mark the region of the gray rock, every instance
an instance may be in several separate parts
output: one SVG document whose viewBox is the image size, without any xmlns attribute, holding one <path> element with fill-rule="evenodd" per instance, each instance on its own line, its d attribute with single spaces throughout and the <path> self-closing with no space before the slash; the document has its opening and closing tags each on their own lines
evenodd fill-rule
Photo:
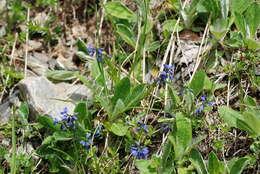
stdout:
<svg viewBox="0 0 260 174">
<path fill-rule="evenodd" d="M 5 104 L 0 105 L 0 124 L 5 124 L 9 119 L 10 121 L 11 116 L 11 112 L 10 103 L 8 102 L 3 103 Z"/>
<path fill-rule="evenodd" d="M 38 75 L 43 75 L 48 72 L 48 61 L 51 59 L 44 54 L 35 52 L 34 53 L 30 53 L 28 56 L 28 66 L 32 71 Z"/>
<path fill-rule="evenodd" d="M 0 105 L 0 125 L 4 124 L 9 120 L 11 119 L 12 111 L 12 106 L 14 106 L 19 107 L 20 105 L 20 101 L 18 97 L 19 92 L 17 89 L 13 94 L 8 97 L 3 104 Z"/>
<path fill-rule="evenodd" d="M 20 93 L 21 93 L 24 99 L 29 105 L 31 117 L 34 121 L 38 115 L 48 115 L 54 119 L 56 118 L 59 119 L 60 117 L 60 113 L 66 106 L 70 112 L 73 112 L 75 105 L 70 102 L 60 101 L 63 100 L 80 100 L 85 99 L 83 100 L 91 99 L 91 91 L 86 86 L 82 85 L 72 85 L 64 83 L 54 84 L 45 77 L 28 77 L 28 78 L 21 80 L 18 85 L 20 89 Z"/>
<path fill-rule="evenodd" d="M 29 53 L 30 51 L 41 50 L 42 48 L 42 43 L 34 40 L 29 40 L 28 45 L 28 49 Z"/>
</svg>

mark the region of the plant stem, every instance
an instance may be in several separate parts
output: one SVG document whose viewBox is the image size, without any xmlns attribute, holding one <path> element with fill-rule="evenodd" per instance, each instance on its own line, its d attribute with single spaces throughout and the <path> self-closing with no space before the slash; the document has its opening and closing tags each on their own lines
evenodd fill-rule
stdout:
<svg viewBox="0 0 260 174">
<path fill-rule="evenodd" d="M 12 124 L 12 151 L 11 166 L 11 174 L 16 174 L 16 142 L 15 127 L 15 112 L 13 108 Z"/>
</svg>

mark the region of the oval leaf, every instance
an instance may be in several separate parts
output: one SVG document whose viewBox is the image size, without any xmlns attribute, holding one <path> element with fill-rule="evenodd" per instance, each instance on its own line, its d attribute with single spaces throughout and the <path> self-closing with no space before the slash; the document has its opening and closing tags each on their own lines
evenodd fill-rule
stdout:
<svg viewBox="0 0 260 174">
<path fill-rule="evenodd" d="M 53 71 L 46 74 L 46 75 L 49 79 L 61 81 L 66 81 L 71 80 L 76 78 L 75 73 L 74 71 L 58 70 L 54 71 Z"/>
<path fill-rule="evenodd" d="M 135 18 L 135 14 L 128 8 L 120 2 L 116 1 L 112 2 L 110 2 L 106 3 L 105 7 L 106 13 L 112 16 L 123 19 L 133 19 Z"/>
<path fill-rule="evenodd" d="M 115 134 L 119 136 L 123 136 L 126 135 L 126 134 L 128 130 L 128 126 L 127 128 L 124 124 L 120 123 L 113 123 L 111 127 L 111 131 Z"/>
</svg>

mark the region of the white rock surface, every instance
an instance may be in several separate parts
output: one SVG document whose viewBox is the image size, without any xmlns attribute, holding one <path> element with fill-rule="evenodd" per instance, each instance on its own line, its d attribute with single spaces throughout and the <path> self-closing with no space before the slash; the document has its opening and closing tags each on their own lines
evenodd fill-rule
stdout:
<svg viewBox="0 0 260 174">
<path fill-rule="evenodd" d="M 86 100 L 91 98 L 91 91 L 86 86 L 82 85 L 74 85 L 63 83 L 58 84 L 54 84 L 45 77 L 41 76 L 42 77 L 29 77 L 20 81 L 18 85 L 20 89 L 20 92 L 25 101 L 29 104 L 30 109 L 30 113 L 31 119 L 36 119 L 38 115 L 48 115 L 53 118 L 60 118 L 60 113 L 66 106 L 72 114 L 75 107 L 74 103 L 62 101 L 60 100 L 82 100 L 82 99 Z"/>
</svg>

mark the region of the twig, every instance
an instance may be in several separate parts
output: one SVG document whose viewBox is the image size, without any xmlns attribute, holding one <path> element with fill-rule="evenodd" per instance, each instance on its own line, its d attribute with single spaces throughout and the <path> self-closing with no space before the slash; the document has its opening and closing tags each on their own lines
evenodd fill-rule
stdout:
<svg viewBox="0 0 260 174">
<path fill-rule="evenodd" d="M 145 73 L 146 70 L 145 65 L 146 67 L 146 63 L 145 56 L 146 56 L 145 52 L 146 52 L 145 48 L 143 48 L 143 61 L 142 65 L 143 73 L 143 83 L 145 83 L 145 77 L 146 71 Z"/>
<path fill-rule="evenodd" d="M 190 79 L 190 83 L 191 82 L 199 66 L 202 59 L 201 60 L 200 54 L 201 56 L 202 47 L 208 31 L 209 27 L 210 17 L 209 18 L 207 24 L 204 31 L 203 36 L 199 49 L 197 56 L 196 62 L 194 68 L 193 73 Z"/>
<path fill-rule="evenodd" d="M 99 39 L 101 36 L 102 26 L 103 24 L 105 11 L 103 7 L 101 11 L 101 16 L 99 26 L 98 35 Z M 103 5 L 105 5 L 107 1 L 108 0 L 104 0 L 103 3 Z"/>
<path fill-rule="evenodd" d="M 30 8 L 28 8 L 27 11 L 27 21 L 26 36 L 26 44 L 25 57 L 25 61 L 24 74 L 24 78 L 28 77 L 27 76 L 27 71 L 28 57 L 28 50 L 29 44 L 28 46 L 29 42 L 29 20 L 30 12 Z"/>
<path fill-rule="evenodd" d="M 231 91 L 230 90 L 230 81 L 231 83 L 230 76 L 230 72 L 228 76 L 228 80 L 227 93 L 227 106 L 229 106 L 230 98 Z M 231 58 L 231 65 L 233 61 L 233 55 Z"/>
<path fill-rule="evenodd" d="M 14 54 L 17 40 L 18 36 L 18 33 L 15 33 L 15 38 L 12 48 L 12 52 L 11 53 L 9 65 L 12 65 L 12 62 L 15 61 L 14 58 Z"/>
</svg>

